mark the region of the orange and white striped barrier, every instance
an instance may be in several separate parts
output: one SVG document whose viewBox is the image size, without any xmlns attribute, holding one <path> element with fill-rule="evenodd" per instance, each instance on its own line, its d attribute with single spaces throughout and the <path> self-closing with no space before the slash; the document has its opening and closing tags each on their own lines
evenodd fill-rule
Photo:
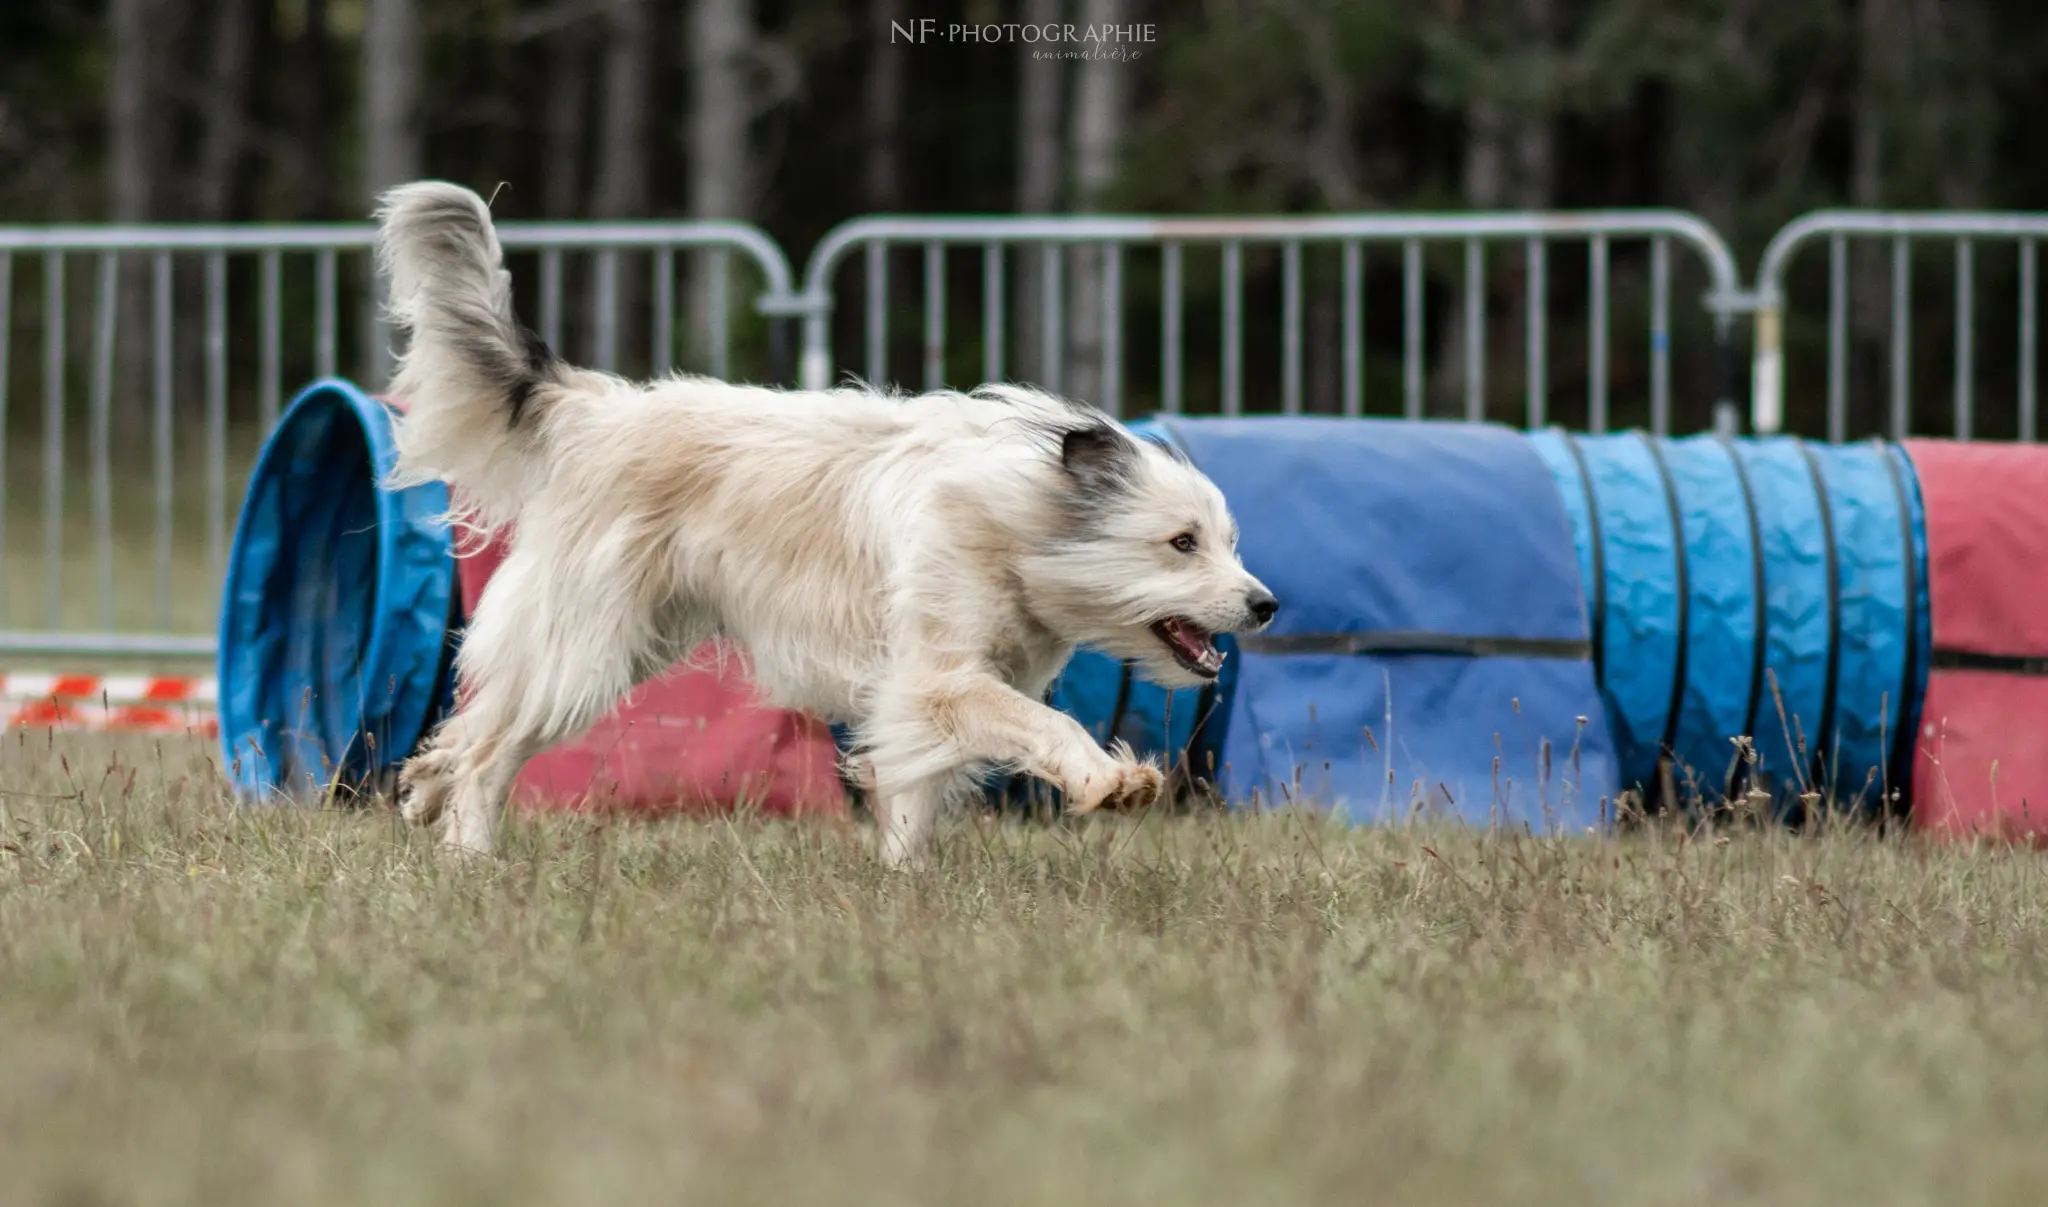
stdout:
<svg viewBox="0 0 2048 1207">
<path fill-rule="evenodd" d="M 166 676 L 23 673 L 0 672 L 0 710 L 4 710 L 8 727 L 118 732 L 218 734 L 216 679 Z"/>
</svg>

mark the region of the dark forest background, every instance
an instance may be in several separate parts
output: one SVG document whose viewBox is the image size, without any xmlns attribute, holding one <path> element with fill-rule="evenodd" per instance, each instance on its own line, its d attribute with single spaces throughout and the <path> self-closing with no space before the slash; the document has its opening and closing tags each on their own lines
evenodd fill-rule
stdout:
<svg viewBox="0 0 2048 1207">
<path fill-rule="evenodd" d="M 380 186 L 427 174 L 492 189 L 507 218 L 734 217 L 761 224 L 798 262 L 833 223 L 867 212 L 1292 212 L 1674 205 L 1702 215 L 1734 243 L 1746 279 L 1772 230 L 1821 205 L 2029 209 L 2048 197 L 2048 5 L 2026 0 L 859 0 L 8 0 L 0 6 L 0 222 L 361 220 Z M 1150 23 L 1155 34 L 1126 61 L 1034 60 L 1031 46 L 891 42 L 891 23 Z M 1879 413 L 1890 261 L 1872 247 L 1853 273 L 1858 417 Z M 1980 255 L 1984 432 L 1997 434 L 1990 399 L 2013 387 L 2010 255 Z M 1432 407 L 1456 398 L 1455 257 L 1432 263 Z M 1934 254 L 1916 316 L 1926 408 L 1940 408 L 1947 293 Z M 1332 405 L 1335 315 L 1329 267 L 1315 267 L 1309 321 L 1311 406 Z M 1376 374 L 1398 372 L 1398 284 L 1385 272 L 1374 278 L 1369 336 Z M 1713 387 L 1710 357 L 1687 350 L 1679 367 L 1680 417 L 1698 423 Z M 1616 334 L 1616 417 L 1638 414 L 1645 355 Z M 1617 258 L 1617 326 L 1642 308 L 1641 262 Z M 1513 281 L 1498 284 L 1504 358 L 1518 357 Z M 1398 405 L 1398 378 L 1373 376 L 1373 410 Z M 1693 322 L 1700 281 L 1682 277 L 1674 309 Z M 842 313 L 841 365 L 853 367 L 857 317 Z M 1585 370 L 1565 351 L 1553 356 L 1561 390 Z M 1489 383 L 1497 410 L 1518 405 L 1506 373 Z M 1247 261 L 1251 289 L 1271 286 L 1272 263 Z M 1247 348 L 1248 374 L 1271 373 L 1272 352 Z M 1565 349 L 1584 339 L 1561 318 L 1554 336 Z M 953 295 L 973 303 L 971 265 Z M 1795 347 L 1810 346 L 1816 332 L 1794 322 Z M 893 275 L 913 290 L 910 261 Z"/>
</svg>

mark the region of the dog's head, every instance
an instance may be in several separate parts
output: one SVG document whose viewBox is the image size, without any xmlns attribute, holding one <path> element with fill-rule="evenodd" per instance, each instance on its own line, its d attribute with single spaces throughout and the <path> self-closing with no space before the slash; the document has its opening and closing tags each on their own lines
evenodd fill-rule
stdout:
<svg viewBox="0 0 2048 1207">
<path fill-rule="evenodd" d="M 1279 607 L 1272 593 L 1245 569 L 1237 554 L 1238 528 L 1219 489 L 1176 448 L 1138 436 L 1104 416 L 1079 410 L 1057 433 L 1059 509 L 1066 522 L 1030 560 L 1025 585 L 1034 613 L 1065 638 L 1132 662 L 1150 679 L 1167 687 L 1196 686 L 1215 679 L 1223 664 L 1214 636 L 1264 629 Z"/>
</svg>

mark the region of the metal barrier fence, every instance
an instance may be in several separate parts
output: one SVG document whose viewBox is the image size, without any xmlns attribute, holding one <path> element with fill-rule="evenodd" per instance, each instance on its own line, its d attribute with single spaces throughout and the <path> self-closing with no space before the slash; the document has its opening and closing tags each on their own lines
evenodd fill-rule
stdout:
<svg viewBox="0 0 2048 1207">
<path fill-rule="evenodd" d="M 389 337 L 374 315 L 368 257 L 375 228 L 352 224 L 266 227 L 0 227 L 0 653 L 68 653 L 170 657 L 208 654 L 234 504 L 260 441 L 276 420 L 287 386 L 335 373 L 347 360 L 371 389 L 383 384 Z M 577 292 L 589 308 L 579 360 L 605 368 L 628 367 L 621 298 L 645 299 L 645 354 L 631 358 L 634 372 L 664 373 L 681 363 L 723 377 L 734 369 L 730 258 L 747 262 L 764 299 L 788 299 L 793 277 L 781 249 L 759 229 L 737 222 L 502 225 L 500 229 L 527 312 L 552 345 L 561 349 L 575 316 L 564 308 L 565 282 L 577 267 L 587 270 Z M 24 500 L 17 479 L 40 477 L 42 557 L 10 544 L 7 522 Z M 40 457 L 7 447 L 17 379 L 25 396 L 41 395 Z M 694 254 L 691 315 L 682 322 L 691 345 L 678 357 L 677 253 Z M 68 266 L 88 258 L 93 291 L 80 342 Z M 786 322 L 767 322 L 768 376 L 786 377 Z M 17 329 L 39 328 L 40 355 L 13 358 Z M 77 378 L 84 378 L 84 457 L 75 445 Z M 67 479 L 83 473 L 87 507 L 68 507 Z M 626 275 L 634 260 L 645 261 L 646 277 Z"/>
<path fill-rule="evenodd" d="M 1093 267 L 1101 330 L 1086 332 L 1100 361 L 1099 404 L 1119 413 L 1125 388 L 1126 248 L 1146 246 L 1159 254 L 1159 409 L 1178 413 L 1186 402 L 1185 248 L 1208 245 L 1220 252 L 1219 410 L 1228 415 L 1245 411 L 1245 247 L 1277 246 L 1281 263 L 1278 405 L 1248 408 L 1299 414 L 1303 408 L 1303 248 L 1333 244 L 1341 258 L 1341 414 L 1365 412 L 1365 248 L 1398 244 L 1401 258 L 1401 414 L 1420 417 L 1427 407 L 1426 248 L 1448 243 L 1462 247 L 1462 294 L 1451 321 L 1459 324 L 1463 413 L 1472 420 L 1487 417 L 1487 249 L 1501 242 L 1517 242 L 1524 283 L 1524 420 L 1539 427 L 1549 419 L 1550 249 L 1561 241 L 1583 242 L 1587 250 L 1587 427 L 1603 431 L 1609 422 L 1611 248 L 1621 241 L 1648 245 L 1649 426 L 1662 434 L 1671 423 L 1672 245 L 1689 249 L 1705 272 L 1707 288 L 1701 300 L 1721 347 L 1723 379 L 1732 378 L 1734 361 L 1728 347 L 1735 316 L 1747 310 L 1733 256 L 1723 239 L 1695 215 L 1674 211 L 1639 211 L 1190 219 L 1102 217 L 862 218 L 834 228 L 808 258 L 799 305 L 804 317 L 803 381 L 811 389 L 827 386 L 833 370 L 834 273 L 858 251 L 865 254 L 865 376 L 876 383 L 888 379 L 888 258 L 892 246 L 923 250 L 923 387 L 936 388 L 947 381 L 947 252 L 963 244 L 981 248 L 981 379 L 1005 377 L 1011 333 L 1006 329 L 1008 250 L 1035 245 L 1040 351 L 1035 380 L 1054 391 L 1063 386 L 1063 348 L 1071 341 L 1065 280 L 1070 248 L 1101 249 Z M 1728 380 L 1716 400 L 1725 424 L 1735 416 Z"/>
<path fill-rule="evenodd" d="M 808 258 L 799 291 L 787 256 L 759 229 L 739 223 L 504 224 L 520 308 L 571 359 L 639 377 L 683 366 L 718 376 L 788 381 L 792 322 L 801 321 L 801 383 L 821 389 L 834 377 L 836 333 L 860 345 L 867 379 L 890 380 L 892 257 L 919 256 L 917 386 L 1011 377 L 1087 392 L 1105 408 L 1300 413 L 1317 408 L 1306 361 L 1319 355 L 1333 413 L 1459 414 L 1542 426 L 1566 418 L 1596 432 L 1637 417 L 1658 434 L 1695 421 L 1674 410 L 1674 332 L 1704 329 L 1716 377 L 1688 397 L 1712 396 L 1715 426 L 1735 427 L 1736 318 L 1753 315 L 1752 427 L 1767 433 L 1788 425 L 1788 352 L 1822 342 L 1790 299 L 1816 283 L 1796 271 L 1801 250 L 1827 241 L 1825 417 L 1800 410 L 1793 426 L 1846 440 L 1852 426 L 1852 345 L 1880 344 L 1868 304 L 1851 317 L 1854 250 L 1872 240 L 1890 240 L 1887 432 L 1912 433 L 1915 359 L 1913 247 L 1940 239 L 1954 248 L 1952 428 L 1961 439 L 1983 434 L 1978 346 L 2009 322 L 2015 348 L 2013 434 L 2037 438 L 2036 242 L 2048 233 L 2048 215 L 1819 212 L 1790 223 L 1769 243 L 1750 294 L 1724 239 L 1693 214 L 1645 211 L 1186 219 L 1107 217 L 869 217 L 835 227 Z M 366 386 L 381 385 L 389 349 L 372 309 L 369 224 L 272 227 L 0 227 L 0 653 L 121 654 L 154 659 L 208 654 L 232 510 L 249 463 L 292 386 L 353 364 Z M 2015 307 L 1980 309 L 1977 241 L 2015 243 L 2015 258 L 1987 261 L 1986 276 L 2014 272 Z M 1616 318 L 1647 328 L 1641 372 L 1616 389 Z M 9 544 L 11 518 L 40 512 L 40 539 Z M 1698 279 L 1697 308 L 1671 308 L 1677 279 Z M 92 299 L 74 298 L 69 265 L 89 261 Z M 1029 373 L 1014 350 L 1027 327 L 1040 336 Z M 751 274 L 751 310 L 730 277 L 735 256 Z M 10 447 L 38 416 L 9 402 L 40 397 L 40 431 Z M 858 294 L 837 278 L 854 259 L 866 269 Z M 1489 353 L 1520 344 L 1520 365 L 1492 366 Z M 1574 373 L 1583 376 L 1584 400 L 1557 392 Z M 678 253 L 692 288 L 679 312 Z M 83 509 L 66 492 L 75 476 L 87 480 Z M 1552 347 L 1583 316 L 1583 341 Z M 1519 339 L 1499 321 L 1502 310 L 1520 318 Z M 1253 388 L 1265 360 L 1275 389 Z M 978 272 L 954 253 L 979 248 Z"/>
<path fill-rule="evenodd" d="M 2037 439 L 2037 241 L 2048 234 L 2048 213 L 1906 213 L 1834 210 L 1808 214 L 1781 229 L 1766 246 L 1756 278 L 1752 386 L 1752 427 L 1761 432 L 1778 432 L 1786 423 L 1788 280 L 1798 253 L 1824 239 L 1828 246 L 1825 424 L 1829 441 L 1848 440 L 1851 427 L 1851 270 L 1853 245 L 1879 239 L 1889 241 L 1887 380 L 1883 433 L 1895 439 L 1914 434 L 1914 249 L 1917 242 L 1946 241 L 1953 249 L 1952 384 L 1949 402 L 1954 438 L 1967 440 L 1979 435 L 1978 380 L 1979 325 L 1976 244 L 1982 240 L 2013 244 L 2017 295 L 2013 312 L 2015 353 L 2013 436 L 2024 442 Z"/>
</svg>

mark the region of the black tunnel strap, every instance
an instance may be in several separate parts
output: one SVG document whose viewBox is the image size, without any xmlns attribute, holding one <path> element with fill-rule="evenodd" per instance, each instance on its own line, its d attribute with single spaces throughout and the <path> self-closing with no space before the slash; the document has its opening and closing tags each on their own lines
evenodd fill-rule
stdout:
<svg viewBox="0 0 2048 1207">
<path fill-rule="evenodd" d="M 2018 655 L 1996 654 L 1936 647 L 1930 661 L 1932 669 L 1996 673 L 2027 677 L 2048 677 L 2048 655 Z"/>
<path fill-rule="evenodd" d="M 450 593 L 441 649 L 438 656 L 434 681 L 430 693 L 426 725 L 421 730 L 422 741 L 446 717 L 440 712 L 444 694 L 450 695 L 446 715 L 453 715 L 459 706 L 459 700 L 452 698 L 452 689 L 460 689 L 454 682 L 456 658 L 466 630 L 465 603 L 459 573 L 451 571 Z"/>
<path fill-rule="evenodd" d="M 1219 691 L 1216 683 L 1212 681 L 1199 689 L 1196 719 L 1190 730 L 1188 740 L 1182 756 L 1190 781 L 1197 783 L 1209 783 L 1216 770 L 1215 766 L 1204 766 L 1200 756 L 1211 750 L 1209 727 L 1219 704 Z"/>
<path fill-rule="evenodd" d="M 1122 727 L 1130 702 L 1133 685 L 1133 663 L 1129 660 L 1123 660 L 1120 665 L 1118 687 L 1108 729 L 1103 738 L 1103 743 L 1106 748 L 1114 741 Z"/>
<path fill-rule="evenodd" d="M 1592 598 L 1590 602 L 1590 644 L 1596 684 L 1603 682 L 1606 611 L 1605 561 L 1601 519 L 1594 483 L 1586 457 L 1575 436 L 1568 432 L 1559 432 L 1577 467 L 1585 499 L 1591 557 Z"/>
<path fill-rule="evenodd" d="M 1894 699 L 1893 748 L 1889 753 L 1890 782 L 1903 802 L 1910 785 L 1911 759 L 1916 744 L 1914 734 L 1909 731 L 1918 660 L 1922 655 L 1919 645 L 1919 623 L 1918 596 L 1920 585 L 1908 488 L 1899 461 L 1903 453 L 1881 440 L 1876 442 L 1887 468 L 1899 513 L 1907 626 L 1906 651 L 1899 690 Z"/>
<path fill-rule="evenodd" d="M 1812 737 L 1814 747 L 1812 755 L 1817 773 L 1826 770 L 1825 752 L 1832 743 L 1836 714 L 1841 624 L 1840 605 L 1841 601 L 1840 578 L 1831 502 L 1823 473 L 1817 458 L 1804 442 L 1793 438 L 1808 468 L 1816 495 L 1822 530 L 1826 570 L 1828 631 L 1825 682 L 1819 729 Z"/>
<path fill-rule="evenodd" d="M 1724 434 L 1719 439 L 1733 466 L 1744 503 L 1752 555 L 1753 645 L 1749 686 L 1741 735 L 1754 740 L 1766 670 L 1769 629 L 1766 562 L 1762 542 L 1760 517 L 1747 467 L 1733 438 Z M 1744 787 L 1749 767 L 1739 762 L 1730 781 L 1728 794 L 1732 797 Z"/>
<path fill-rule="evenodd" d="M 1237 637 L 1237 643 L 1244 652 L 1265 655 L 1351 655 L 1406 654 L 1475 657 L 1515 657 L 1587 660 L 1594 656 L 1591 642 L 1573 639 L 1483 637 L 1424 631 L 1392 630 L 1362 633 L 1258 634 Z"/>
<path fill-rule="evenodd" d="M 1671 525 L 1674 557 L 1677 633 L 1669 707 L 1661 747 L 1668 754 L 1675 744 L 1688 674 L 1690 607 L 1687 552 L 1676 486 L 1657 438 L 1638 432 L 1660 475 Z"/>
</svg>

